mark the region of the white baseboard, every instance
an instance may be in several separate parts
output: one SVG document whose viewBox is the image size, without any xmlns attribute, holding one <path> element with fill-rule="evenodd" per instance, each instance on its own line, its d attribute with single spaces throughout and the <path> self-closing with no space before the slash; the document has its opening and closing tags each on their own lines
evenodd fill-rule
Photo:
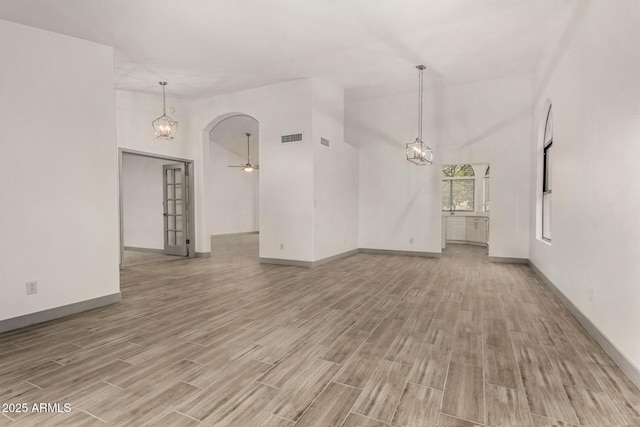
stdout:
<svg viewBox="0 0 640 427">
<path fill-rule="evenodd" d="M 259 231 L 248 231 L 250 232 L 244 232 L 228 233 L 214 234 L 210 236 L 212 237 L 228 237 L 239 236 L 250 235 L 259 234 Z"/>
<path fill-rule="evenodd" d="M 74 314 L 104 306 L 120 302 L 122 298 L 120 291 L 113 294 L 74 303 L 12 318 L 0 321 L 0 333 L 52 320 Z"/>
<path fill-rule="evenodd" d="M 313 268 L 339 259 L 355 255 L 359 253 L 365 253 L 389 255 L 404 256 L 431 257 L 441 257 L 442 253 L 410 251 L 388 250 L 363 248 L 359 248 L 325 258 L 320 260 L 312 261 L 308 261 L 273 258 L 260 258 L 260 263 L 294 266 Z"/>
<path fill-rule="evenodd" d="M 333 261 L 351 256 L 358 254 L 360 251 L 359 249 L 355 249 L 350 251 L 349 251 L 331 256 L 320 260 L 315 261 L 312 263 L 312 267 L 316 267 Z"/>
<path fill-rule="evenodd" d="M 529 264 L 529 260 L 526 258 L 522 258 L 502 257 L 488 256 L 488 260 L 491 262 L 498 263 L 502 263 L 523 264 Z"/>
<path fill-rule="evenodd" d="M 124 250 L 130 250 L 140 252 L 145 252 L 163 254 L 165 253 L 163 249 L 148 248 L 138 247 L 124 246 Z"/>
<path fill-rule="evenodd" d="M 270 264 L 290 266 L 307 267 L 313 267 L 313 262 L 309 261 L 293 260 L 288 259 L 270 258 L 266 258 L 260 257 L 258 262 L 265 264 Z"/>
<path fill-rule="evenodd" d="M 435 252 L 410 251 L 398 250 L 374 249 L 370 248 L 360 248 L 359 251 L 363 253 L 380 254 L 387 255 L 406 256 L 427 257 L 440 258 L 443 253 Z"/>
</svg>

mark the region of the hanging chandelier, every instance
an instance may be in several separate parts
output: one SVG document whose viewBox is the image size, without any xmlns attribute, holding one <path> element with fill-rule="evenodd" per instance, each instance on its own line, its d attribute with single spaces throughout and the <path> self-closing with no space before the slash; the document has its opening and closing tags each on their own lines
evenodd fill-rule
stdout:
<svg viewBox="0 0 640 427">
<path fill-rule="evenodd" d="M 169 140 L 174 139 L 177 128 L 178 122 L 166 115 L 165 88 L 168 82 L 158 82 L 162 86 L 163 94 L 163 115 L 156 119 L 152 121 L 152 124 L 156 138 L 161 139 Z"/>
<path fill-rule="evenodd" d="M 419 92 L 418 115 L 418 136 L 414 142 L 406 144 L 406 159 L 414 164 L 418 165 L 433 164 L 433 150 L 423 142 L 422 137 L 423 107 L 423 71 L 427 68 L 423 65 L 419 65 L 415 68 L 419 70 Z"/>
</svg>

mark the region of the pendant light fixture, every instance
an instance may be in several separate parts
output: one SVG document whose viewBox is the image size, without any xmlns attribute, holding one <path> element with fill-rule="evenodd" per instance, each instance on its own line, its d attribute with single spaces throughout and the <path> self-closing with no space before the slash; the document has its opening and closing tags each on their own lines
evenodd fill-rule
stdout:
<svg viewBox="0 0 640 427">
<path fill-rule="evenodd" d="M 174 139 L 177 128 L 178 122 L 166 115 L 165 88 L 168 82 L 158 82 L 162 86 L 163 94 L 163 115 L 156 119 L 152 121 L 152 124 L 156 138 L 159 139 L 169 140 Z"/>
<path fill-rule="evenodd" d="M 423 71 L 427 68 L 423 65 L 419 65 L 415 67 L 419 72 L 419 92 L 418 115 L 418 136 L 414 142 L 406 144 L 406 159 L 414 164 L 418 165 L 433 164 L 433 150 L 423 142 L 422 137 L 423 107 Z"/>
</svg>

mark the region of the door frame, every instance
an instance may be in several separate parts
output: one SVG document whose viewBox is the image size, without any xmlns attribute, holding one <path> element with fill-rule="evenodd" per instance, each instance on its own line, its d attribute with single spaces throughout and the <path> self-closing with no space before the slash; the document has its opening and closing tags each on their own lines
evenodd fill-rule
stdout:
<svg viewBox="0 0 640 427">
<path fill-rule="evenodd" d="M 490 183 L 492 182 L 491 177 L 491 173 L 487 178 L 486 171 L 493 164 L 489 161 L 483 162 L 475 162 L 454 161 L 450 162 L 444 162 L 440 164 L 440 172 L 444 166 L 455 165 L 470 165 L 474 172 L 474 212 L 465 211 L 465 214 L 457 217 L 472 216 L 486 216 L 484 215 L 475 215 L 479 213 L 486 214 L 485 208 L 485 179 L 488 178 Z M 449 215 L 445 213 L 448 211 L 442 211 L 441 230 L 441 250 L 446 249 L 447 243 L 446 234 Z M 488 250 L 486 255 L 490 256 L 489 251 L 491 247 L 490 243 L 491 239 L 491 211 L 486 215 L 487 219 L 487 246 Z M 477 211 L 478 200 L 481 200 L 482 210 Z M 463 242 L 454 241 L 450 243 L 456 243 L 471 244 L 467 241 Z M 440 199 L 442 200 L 442 185 L 440 185 Z M 440 203 L 442 210 L 442 202 Z M 440 179 L 443 180 L 442 175 Z"/>
<path fill-rule="evenodd" d="M 196 258 L 196 239 L 197 233 L 195 227 L 195 179 L 194 162 L 192 159 L 188 159 L 141 151 L 123 148 L 118 148 L 118 178 L 119 220 L 120 248 L 119 265 L 120 269 L 124 269 L 124 235 L 123 212 L 123 198 L 122 194 L 123 178 L 123 155 L 126 154 L 153 158 L 175 163 L 185 163 L 185 175 L 188 175 L 189 182 L 188 189 L 188 195 L 190 203 L 188 216 L 186 218 L 188 222 L 188 236 L 185 237 L 189 242 L 187 246 L 188 253 L 187 258 Z"/>
</svg>

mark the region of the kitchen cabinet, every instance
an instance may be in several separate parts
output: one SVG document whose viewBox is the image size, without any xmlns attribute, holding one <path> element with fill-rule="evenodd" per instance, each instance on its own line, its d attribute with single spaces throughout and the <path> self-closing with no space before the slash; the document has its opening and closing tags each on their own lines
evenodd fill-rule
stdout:
<svg viewBox="0 0 640 427">
<path fill-rule="evenodd" d="M 487 218 L 477 217 L 467 217 L 466 226 L 466 239 L 468 242 L 475 243 L 486 244 L 488 240 L 487 235 L 487 224 L 488 222 Z"/>
<path fill-rule="evenodd" d="M 446 241 L 462 241 L 466 240 L 466 217 L 448 217 L 447 220 L 447 228 Z"/>
<path fill-rule="evenodd" d="M 447 242 L 462 243 L 467 243 L 483 245 L 488 245 L 489 218 L 484 216 L 450 216 L 445 219 L 446 226 L 445 229 L 445 239 Z"/>
</svg>

